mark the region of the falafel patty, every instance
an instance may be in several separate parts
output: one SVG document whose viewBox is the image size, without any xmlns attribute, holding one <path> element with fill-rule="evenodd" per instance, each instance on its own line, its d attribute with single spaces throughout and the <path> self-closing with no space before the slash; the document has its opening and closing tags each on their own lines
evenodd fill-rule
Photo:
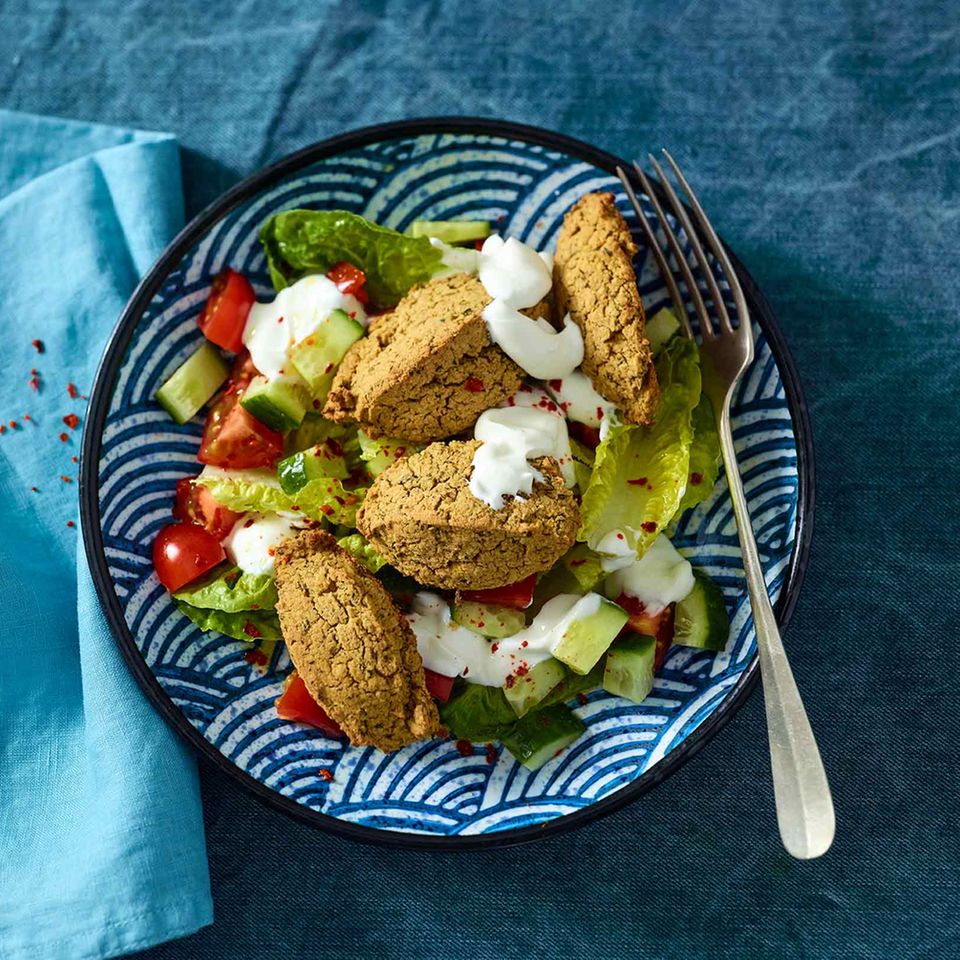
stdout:
<svg viewBox="0 0 960 960">
<path fill-rule="evenodd" d="M 584 356 L 582 367 L 599 393 L 621 410 L 626 421 L 637 424 L 651 424 L 655 417 L 659 396 L 653 353 L 645 332 L 645 316 L 632 261 L 637 248 L 610 192 L 584 195 L 566 214 L 558 238 L 554 267 L 554 299 L 558 318 L 568 313 L 584 335 Z"/>
<path fill-rule="evenodd" d="M 536 484 L 529 498 L 512 498 L 501 510 L 494 510 L 470 492 L 468 483 L 473 455 L 480 444 L 477 440 L 430 444 L 426 449 L 391 465 L 375 479 L 357 516 L 357 526 L 381 555 L 400 571 L 423 584 L 446 589 L 486 589 L 510 584 L 551 567 L 574 542 L 580 519 L 576 500 L 564 483 L 557 463 L 549 457 L 533 461 L 547 482 Z"/>
<path fill-rule="evenodd" d="M 491 299 L 478 279 L 467 274 L 458 274 L 431 281 L 410 291 L 392 313 L 372 324 L 368 335 L 352 345 L 337 373 L 322 413 L 337 422 L 356 421 L 371 437 L 397 437 L 412 441 L 430 441 L 451 436 L 469 428 L 484 410 L 497 405 L 517 390 L 524 372 L 490 340 L 482 313 Z"/>
<path fill-rule="evenodd" d="M 280 544 L 276 552 L 278 611 L 283 635 L 291 658 L 311 695 L 342 728 L 353 745 L 372 745 L 388 752 L 438 733 L 440 724 L 436 706 L 426 687 L 423 667 L 413 632 L 380 582 L 364 569 L 325 532 L 309 530 Z"/>
</svg>

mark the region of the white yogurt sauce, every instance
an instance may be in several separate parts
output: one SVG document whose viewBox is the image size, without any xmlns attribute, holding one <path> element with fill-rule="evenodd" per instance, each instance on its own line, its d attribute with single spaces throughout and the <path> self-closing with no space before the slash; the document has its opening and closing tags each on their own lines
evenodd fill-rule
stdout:
<svg viewBox="0 0 960 960">
<path fill-rule="evenodd" d="M 567 486 L 574 486 L 575 476 L 565 421 L 553 413 L 530 406 L 509 406 L 487 410 L 479 417 L 474 429 L 474 436 L 483 442 L 473 456 L 469 485 L 470 493 L 496 510 L 502 509 L 506 496 L 522 497 L 529 496 L 535 482 L 543 482 L 545 477 L 527 461 L 539 457 L 552 457 L 558 461 Z"/>
<path fill-rule="evenodd" d="M 234 526 L 223 542 L 223 546 L 228 558 L 245 573 L 259 575 L 272 574 L 275 568 L 274 551 L 281 541 L 303 526 L 303 520 L 277 514 L 265 514 L 251 513 L 243 516 Z"/>
<path fill-rule="evenodd" d="M 411 613 L 406 616 L 417 639 L 417 645 L 425 667 L 446 676 L 461 676 L 473 683 L 489 686 L 503 686 L 508 677 L 550 658 L 554 649 L 571 624 L 595 614 L 600 607 L 601 597 L 595 593 L 584 595 L 561 594 L 547 602 L 528 627 L 509 638 L 491 641 L 452 621 L 449 608 L 442 598 L 428 591 L 415 594 Z"/>
<path fill-rule="evenodd" d="M 479 252 L 472 248 L 458 247 L 447 244 L 437 238 L 431 237 L 430 241 L 431 245 L 440 250 L 442 255 L 443 268 L 433 274 L 434 278 L 444 277 L 459 273 L 477 274 L 479 262 Z"/>
<path fill-rule="evenodd" d="M 558 331 L 543 318 L 531 319 L 503 301 L 495 299 L 484 310 L 482 315 L 486 323 L 491 341 L 496 344 L 529 375 L 537 379 L 556 379 L 566 377 L 578 367 L 583 359 L 584 347 L 581 331 L 568 314 L 564 318 L 562 331 Z"/>
<path fill-rule="evenodd" d="M 661 534 L 653 542 L 640 559 L 612 573 L 605 581 L 605 590 L 608 597 L 615 598 L 624 593 L 640 601 L 649 615 L 655 615 L 671 603 L 681 600 L 689 594 L 695 583 L 691 564 L 677 552 L 668 538 Z"/>
<path fill-rule="evenodd" d="M 505 240 L 499 236 L 493 235 L 486 239 L 480 252 L 478 264 L 479 279 L 491 297 L 515 309 L 521 309 L 537 305 L 549 292 L 552 285 L 551 266 L 531 247 L 512 237 Z"/>
<path fill-rule="evenodd" d="M 601 564 L 604 572 L 613 572 L 629 566 L 637 560 L 636 551 L 631 547 L 626 533 L 618 528 L 610 531 L 599 540 L 594 548 L 597 553 L 601 555 Z"/>
<path fill-rule="evenodd" d="M 547 390 L 568 418 L 594 428 L 600 427 L 601 440 L 608 434 L 611 427 L 617 425 L 619 418 L 616 406 L 602 397 L 594 388 L 589 378 L 582 371 L 576 370 L 563 378 L 551 380 L 547 383 Z"/>
<path fill-rule="evenodd" d="M 342 294 L 331 280 L 323 275 L 310 275 L 280 291 L 272 302 L 254 304 L 248 317 L 243 336 L 243 343 L 249 350 L 254 366 L 269 380 L 293 378 L 293 371 L 288 368 L 288 353 L 291 346 L 315 331 L 335 309 L 341 309 L 366 327 L 367 317 L 361 304 L 354 296 Z"/>
</svg>

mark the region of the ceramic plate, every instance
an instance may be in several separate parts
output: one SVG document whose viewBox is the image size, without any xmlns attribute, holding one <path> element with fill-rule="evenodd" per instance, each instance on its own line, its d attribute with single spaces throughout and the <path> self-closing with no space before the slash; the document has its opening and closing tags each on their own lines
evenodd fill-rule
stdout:
<svg viewBox="0 0 960 960">
<path fill-rule="evenodd" d="M 200 631 L 179 612 L 153 573 L 149 552 L 157 531 L 169 521 L 176 479 L 195 474 L 201 420 L 178 427 L 152 399 L 157 388 L 202 340 L 196 321 L 215 273 L 229 265 L 250 277 L 261 300 L 273 295 L 257 233 L 270 214 L 292 207 L 345 208 L 402 231 L 414 219 L 474 218 L 496 221 L 501 232 L 551 250 L 564 213 L 584 192 L 612 190 L 628 222 L 637 225 L 613 171 L 618 159 L 582 143 L 536 128 L 469 118 L 443 118 L 369 128 L 308 147 L 243 182 L 202 213 L 173 242 L 138 287 L 111 337 L 93 388 L 84 442 L 81 498 L 84 539 L 99 595 L 121 649 L 142 687 L 170 724 L 200 751 L 262 798 L 310 822 L 357 838 L 424 846 L 480 846 L 523 841 L 581 823 L 633 800 L 687 760 L 730 718 L 757 680 L 757 657 L 735 526 L 725 484 L 682 522 L 673 542 L 723 587 L 733 624 L 728 647 L 719 655 L 674 646 L 647 701 L 641 707 L 599 691 L 575 708 L 588 730 L 574 745 L 533 774 L 518 765 L 504 749 L 489 758 L 482 745 L 464 757 L 450 741 L 422 742 L 390 755 L 324 738 L 316 730 L 277 719 L 273 705 L 291 663 L 281 643 L 265 665 L 250 662 L 251 645 Z M 782 625 L 796 597 L 807 551 L 812 510 L 812 454 L 800 386 L 768 305 L 742 266 L 738 266 L 756 333 L 756 359 L 738 391 L 733 416 L 734 434 L 767 581 Z M 637 277 L 649 312 L 667 303 L 666 289 L 641 241 Z"/>
</svg>

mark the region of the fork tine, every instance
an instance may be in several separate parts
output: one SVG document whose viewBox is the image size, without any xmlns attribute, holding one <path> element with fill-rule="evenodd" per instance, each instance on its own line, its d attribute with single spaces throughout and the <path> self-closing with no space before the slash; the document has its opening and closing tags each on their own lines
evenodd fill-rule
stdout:
<svg viewBox="0 0 960 960">
<path fill-rule="evenodd" d="M 678 318 L 682 323 L 686 336 L 692 339 L 693 333 L 684 301 L 658 241 L 642 209 L 633 187 L 626 172 L 618 164 L 616 171 L 643 230 L 648 246 L 656 261 L 658 268 L 666 283 Z"/>
<path fill-rule="evenodd" d="M 706 238 L 711 250 L 722 268 L 733 297 L 737 313 L 739 328 L 743 328 L 752 336 L 746 302 L 735 271 L 725 250 L 692 189 L 671 154 L 663 147 L 662 151 L 683 190 L 696 217 L 701 231 Z"/>
<path fill-rule="evenodd" d="M 707 284 L 713 304 L 721 325 L 725 331 L 732 332 L 733 328 L 711 265 L 706 256 L 698 235 L 684 206 L 657 160 L 652 154 L 648 154 L 648 158 L 667 194 L 675 216 L 682 226 L 686 234 Z"/>
<path fill-rule="evenodd" d="M 712 339 L 715 335 L 701 292 L 679 242 L 659 201 L 650 180 L 639 164 L 635 160 L 632 164 L 653 207 L 688 288 L 698 316 L 701 335 L 706 339 Z"/>
</svg>

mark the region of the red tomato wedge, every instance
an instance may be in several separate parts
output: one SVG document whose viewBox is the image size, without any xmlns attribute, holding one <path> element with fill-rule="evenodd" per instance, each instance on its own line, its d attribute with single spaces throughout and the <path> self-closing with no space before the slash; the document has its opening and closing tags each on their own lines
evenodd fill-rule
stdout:
<svg viewBox="0 0 960 960">
<path fill-rule="evenodd" d="M 169 591 L 174 592 L 213 568 L 226 557 L 219 540 L 201 527 L 191 523 L 181 522 L 164 526 L 153 545 L 153 562 L 160 581 Z"/>
<path fill-rule="evenodd" d="M 240 352 L 243 348 L 242 335 L 250 310 L 256 301 L 254 289 L 243 275 L 229 268 L 225 268 L 215 278 L 207 301 L 198 319 L 199 326 L 206 338 L 218 346 L 233 352 Z"/>
<path fill-rule="evenodd" d="M 653 636 L 656 640 L 654 671 L 658 672 L 665 659 L 673 640 L 675 604 L 671 604 L 655 615 L 647 614 L 644 604 L 636 599 L 622 593 L 615 602 L 629 614 L 629 620 L 625 630 L 647 636 Z"/>
<path fill-rule="evenodd" d="M 481 603 L 506 606 L 515 609 L 526 609 L 532 604 L 534 591 L 536 583 L 536 573 L 516 583 L 501 587 L 484 590 L 470 590 L 462 591 L 462 599 Z"/>
<path fill-rule="evenodd" d="M 227 389 L 232 388 L 236 391 L 242 392 L 253 378 L 259 374 L 248 351 L 245 349 L 237 355 L 231 368 L 229 378 L 227 382 Z"/>
<path fill-rule="evenodd" d="M 298 674 L 293 673 L 287 680 L 282 693 L 275 703 L 277 714 L 281 719 L 308 724 L 317 728 L 332 737 L 343 737 L 343 732 L 339 725 L 333 720 L 312 697 Z"/>
<path fill-rule="evenodd" d="M 448 701 L 456 678 L 446 676 L 424 668 L 426 687 L 431 696 L 442 702 Z"/>
<path fill-rule="evenodd" d="M 264 467 L 273 467 L 283 452 L 283 436 L 269 428 L 247 412 L 239 403 L 241 392 L 233 383 L 213 405 L 209 412 L 197 458 L 201 463 L 232 469 Z"/>
<path fill-rule="evenodd" d="M 337 262 L 327 273 L 327 277 L 334 282 L 342 294 L 354 296 L 364 306 L 368 303 L 369 297 L 365 288 L 366 278 L 364 271 L 348 262 Z"/>
<path fill-rule="evenodd" d="M 196 524 L 204 529 L 219 540 L 223 540 L 242 515 L 225 507 L 216 500 L 207 488 L 195 483 L 196 478 L 189 478 L 180 479 L 176 486 L 176 499 L 173 514 L 177 519 Z"/>
</svg>

